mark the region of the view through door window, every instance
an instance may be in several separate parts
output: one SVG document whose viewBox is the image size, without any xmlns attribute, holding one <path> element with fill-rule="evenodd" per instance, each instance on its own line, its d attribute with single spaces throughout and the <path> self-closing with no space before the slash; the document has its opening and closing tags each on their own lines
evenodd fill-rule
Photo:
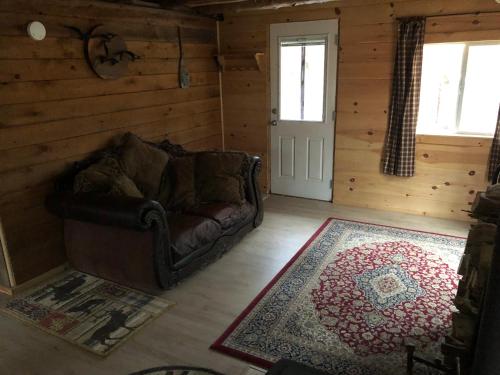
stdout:
<svg viewBox="0 0 500 375">
<path fill-rule="evenodd" d="M 279 108 L 280 120 L 291 121 L 300 121 L 323 122 L 324 118 L 325 77 L 326 57 L 325 53 L 326 49 L 326 37 L 315 38 L 297 38 L 280 40 L 279 89 Z"/>
</svg>

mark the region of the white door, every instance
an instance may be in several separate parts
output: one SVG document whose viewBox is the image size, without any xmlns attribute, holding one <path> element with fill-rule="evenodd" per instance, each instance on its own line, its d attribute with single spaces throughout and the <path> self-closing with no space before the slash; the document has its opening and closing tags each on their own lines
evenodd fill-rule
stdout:
<svg viewBox="0 0 500 375">
<path fill-rule="evenodd" d="M 293 22 L 282 24 L 272 24 L 270 29 L 271 99 L 271 193 L 330 201 L 332 196 L 333 154 L 337 53 L 338 20 L 323 20 L 307 22 Z"/>
</svg>

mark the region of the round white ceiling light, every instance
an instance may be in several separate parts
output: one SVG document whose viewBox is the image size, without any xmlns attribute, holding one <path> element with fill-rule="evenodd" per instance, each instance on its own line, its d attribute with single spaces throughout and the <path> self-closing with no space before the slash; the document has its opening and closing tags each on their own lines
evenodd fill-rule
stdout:
<svg viewBox="0 0 500 375">
<path fill-rule="evenodd" d="M 46 35 L 46 31 L 45 27 L 41 22 L 37 21 L 33 21 L 28 24 L 27 29 L 28 35 L 33 39 L 37 41 L 40 41 L 44 39 Z"/>
</svg>

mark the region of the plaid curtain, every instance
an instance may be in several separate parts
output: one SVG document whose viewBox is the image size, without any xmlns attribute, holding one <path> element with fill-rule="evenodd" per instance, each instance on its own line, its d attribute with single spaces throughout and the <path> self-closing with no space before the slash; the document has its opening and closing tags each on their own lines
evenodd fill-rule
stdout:
<svg viewBox="0 0 500 375">
<path fill-rule="evenodd" d="M 425 27 L 425 18 L 419 17 L 400 20 L 398 30 L 398 36 L 396 53 L 393 73 L 392 94 L 390 108 L 388 128 L 386 135 L 383 159 L 383 174 L 408 177 L 414 175 L 416 129 L 419 103 L 423 48 Z"/>
<path fill-rule="evenodd" d="M 497 181 L 492 181 L 494 174 L 496 170 L 500 165 L 500 105 L 498 115 L 496 128 L 491 148 L 489 157 L 488 180 L 495 183 Z"/>
</svg>

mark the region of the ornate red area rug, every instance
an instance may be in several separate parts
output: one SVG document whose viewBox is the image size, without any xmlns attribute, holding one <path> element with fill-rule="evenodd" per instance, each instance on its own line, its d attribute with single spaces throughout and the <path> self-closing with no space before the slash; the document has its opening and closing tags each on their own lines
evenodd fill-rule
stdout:
<svg viewBox="0 0 500 375">
<path fill-rule="evenodd" d="M 281 358 L 291 359 L 336 374 L 405 374 L 405 340 L 410 339 L 416 344 L 419 351 L 433 356 L 440 352 L 440 343 L 451 327 L 451 315 L 458 281 L 457 268 L 465 246 L 464 238 L 337 219 L 328 219 L 313 236 L 231 325 L 221 337 L 212 345 L 213 349 L 267 368 Z M 415 373 L 427 374 L 422 368 Z"/>
</svg>

